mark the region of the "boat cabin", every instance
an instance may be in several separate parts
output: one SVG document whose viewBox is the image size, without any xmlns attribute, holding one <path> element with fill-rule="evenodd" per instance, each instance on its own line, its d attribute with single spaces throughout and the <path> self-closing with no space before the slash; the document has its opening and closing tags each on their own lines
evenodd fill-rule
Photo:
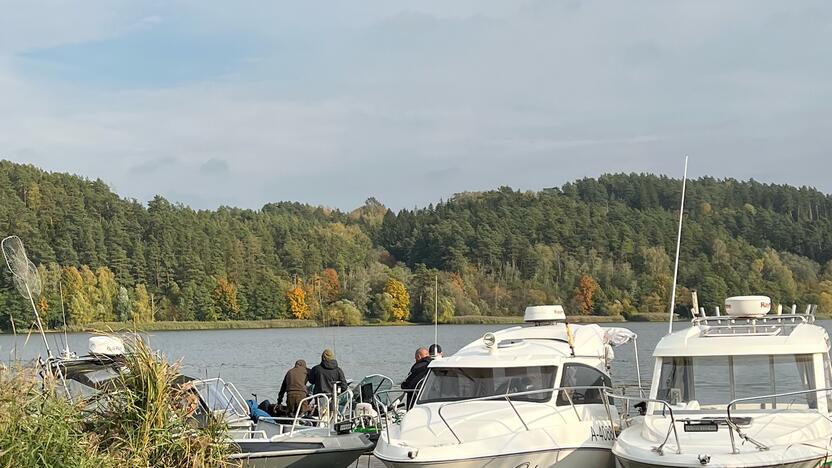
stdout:
<svg viewBox="0 0 832 468">
<path fill-rule="evenodd" d="M 676 413 L 692 412 L 723 411 L 733 402 L 730 409 L 747 411 L 779 409 L 809 409 L 827 412 L 832 408 L 832 399 L 827 392 L 811 392 L 832 387 L 832 370 L 829 359 L 829 337 L 824 328 L 813 324 L 815 316 L 808 314 L 769 314 L 771 300 L 764 296 L 745 296 L 727 299 L 726 304 L 727 315 L 695 318 L 691 327 L 668 335 L 661 339 L 654 351 L 655 363 L 650 398 L 668 402 Z M 655 402 L 649 405 L 649 412 L 663 412 L 663 406 Z"/>
<path fill-rule="evenodd" d="M 602 403 L 602 387 L 611 388 L 611 381 L 607 371 L 612 358 L 611 343 L 621 344 L 635 338 L 634 334 L 628 330 L 617 328 L 605 329 L 597 325 L 581 325 L 567 324 L 562 306 L 537 306 L 527 308 L 524 320 L 532 326 L 515 327 L 484 335 L 482 340 L 471 343 L 452 356 L 433 361 L 417 400 L 417 405 L 475 399 L 487 399 L 512 394 L 511 401 L 540 402 L 551 402 L 555 388 L 563 387 L 577 387 L 568 391 L 558 392 L 556 405 Z"/>
</svg>

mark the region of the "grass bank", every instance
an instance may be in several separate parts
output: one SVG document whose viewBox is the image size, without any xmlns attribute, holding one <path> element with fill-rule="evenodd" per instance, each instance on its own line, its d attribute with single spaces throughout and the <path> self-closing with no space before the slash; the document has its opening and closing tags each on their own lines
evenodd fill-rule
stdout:
<svg viewBox="0 0 832 468">
<path fill-rule="evenodd" d="M 137 324 L 130 322 L 96 322 L 84 325 L 70 325 L 66 329 L 71 332 L 108 331 L 162 331 L 195 330 L 240 329 L 296 328 L 307 328 L 319 326 L 317 322 L 309 320 L 272 319 L 274 320 L 245 320 L 223 321 L 166 321 Z"/>
<path fill-rule="evenodd" d="M 523 317 L 519 316 L 482 316 L 470 315 L 468 316 L 457 316 L 452 318 L 450 324 L 495 324 L 499 325 L 508 324 L 523 324 Z M 570 323 L 604 323 L 625 322 L 624 318 L 620 316 L 603 316 L 581 315 L 568 315 L 567 318 Z"/>
</svg>

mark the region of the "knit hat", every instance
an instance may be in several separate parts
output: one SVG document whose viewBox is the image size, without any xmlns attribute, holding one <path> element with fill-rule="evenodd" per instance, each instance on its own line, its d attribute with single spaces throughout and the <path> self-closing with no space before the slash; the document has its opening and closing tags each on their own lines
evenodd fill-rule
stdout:
<svg viewBox="0 0 832 468">
<path fill-rule="evenodd" d="M 329 361 L 334 360 L 335 358 L 335 354 L 329 349 L 325 349 L 322 354 L 322 360 Z"/>
</svg>

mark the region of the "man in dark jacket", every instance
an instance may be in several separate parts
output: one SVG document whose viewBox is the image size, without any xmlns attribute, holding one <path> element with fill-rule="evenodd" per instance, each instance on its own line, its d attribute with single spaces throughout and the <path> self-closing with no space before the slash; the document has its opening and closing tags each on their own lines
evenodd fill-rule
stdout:
<svg viewBox="0 0 832 468">
<path fill-rule="evenodd" d="M 279 392 L 277 404 L 281 403 L 285 394 L 287 397 L 287 407 L 290 415 L 294 417 L 301 400 L 307 397 L 307 393 L 306 384 L 309 379 L 309 372 L 305 360 L 298 360 L 293 368 L 288 371 L 284 378 Z"/>
<path fill-rule="evenodd" d="M 333 394 L 334 387 L 337 383 L 339 389 L 339 393 L 346 389 L 347 383 L 343 370 L 339 367 L 334 354 L 331 350 L 325 348 L 321 358 L 321 363 L 313 367 L 309 374 L 309 381 L 313 386 L 313 394 L 324 393 L 329 395 Z"/>
<path fill-rule="evenodd" d="M 415 401 L 415 391 L 418 387 L 421 381 L 427 376 L 428 370 L 428 366 L 432 360 L 427 348 L 421 347 L 415 351 L 415 362 L 412 366 L 407 377 L 401 385 L 402 390 L 415 390 L 411 392 L 406 392 L 407 404 L 408 409 L 412 406 Z"/>
</svg>

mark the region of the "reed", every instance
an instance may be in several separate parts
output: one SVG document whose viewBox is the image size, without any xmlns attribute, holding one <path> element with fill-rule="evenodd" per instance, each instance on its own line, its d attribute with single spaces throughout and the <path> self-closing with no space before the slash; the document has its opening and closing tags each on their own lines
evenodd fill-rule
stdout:
<svg viewBox="0 0 832 468">
<path fill-rule="evenodd" d="M 181 385 L 178 363 L 170 363 L 154 352 L 138 335 L 127 343 L 126 371 L 117 378 L 112 389 L 82 401 L 68 401 L 62 387 L 54 382 L 42 381 L 32 373 L 17 369 L 13 372 L 0 370 L 0 467 L 66 467 L 95 468 L 126 467 L 215 468 L 237 466 L 227 459 L 233 448 L 227 441 L 227 429 L 221 421 L 211 420 L 199 427 L 189 413 L 187 389 Z"/>
<path fill-rule="evenodd" d="M 116 459 L 100 451 L 97 434 L 85 430 L 84 415 L 79 407 L 56 395 L 54 386 L 45 388 L 28 374 L 17 371 L 3 371 L 0 380 L 0 466 L 5 468 L 20 467 L 55 467 L 106 468 L 118 466 Z"/>
<path fill-rule="evenodd" d="M 225 427 L 220 421 L 210 420 L 204 426 L 198 427 L 188 412 L 188 390 L 179 383 L 179 363 L 170 363 L 152 350 L 141 337 L 137 336 L 127 343 L 126 366 L 129 372 L 122 373 L 116 386 L 122 390 L 101 395 L 96 405 L 99 409 L 93 413 L 91 425 L 102 440 L 102 447 L 125 461 L 131 467 L 209 468 L 229 466 L 227 456 L 232 448 L 225 442 Z"/>
</svg>

